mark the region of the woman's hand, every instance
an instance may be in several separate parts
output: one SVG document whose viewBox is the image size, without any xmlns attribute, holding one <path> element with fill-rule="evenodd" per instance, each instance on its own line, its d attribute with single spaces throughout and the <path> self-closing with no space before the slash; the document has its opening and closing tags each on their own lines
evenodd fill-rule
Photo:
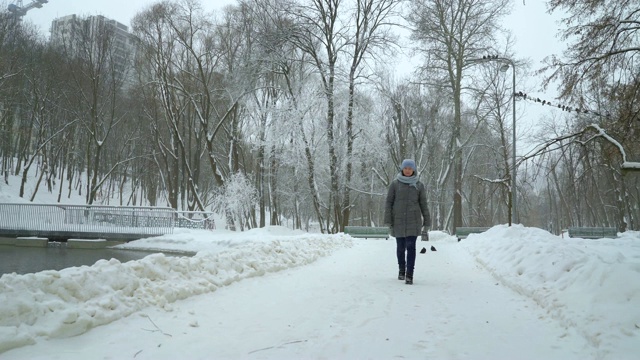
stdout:
<svg viewBox="0 0 640 360">
<path fill-rule="evenodd" d="M 430 227 L 428 226 L 423 226 L 421 236 L 421 240 L 424 241 L 429 241 L 429 237 L 428 232 L 430 229 Z"/>
</svg>

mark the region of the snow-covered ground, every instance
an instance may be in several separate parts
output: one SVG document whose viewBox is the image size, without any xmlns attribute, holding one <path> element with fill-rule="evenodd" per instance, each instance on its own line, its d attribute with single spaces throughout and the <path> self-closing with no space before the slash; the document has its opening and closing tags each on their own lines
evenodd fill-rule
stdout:
<svg viewBox="0 0 640 360">
<path fill-rule="evenodd" d="M 115 260 L 98 261 L 95 265 L 22 275 L 10 274 L 0 277 L 0 358 L 7 359 L 337 359 L 637 359 L 640 351 L 640 232 L 626 232 L 617 239 L 589 240 L 561 238 L 539 229 L 501 225 L 457 243 L 455 237 L 432 231 L 430 242 L 419 242 L 418 247 L 434 245 L 438 251 L 418 255 L 414 286 L 396 280 L 395 241 L 355 239 L 345 235 L 305 234 L 277 226 L 243 232 L 178 230 L 175 234 L 131 242 L 121 247 L 197 251 L 193 257 L 169 257 L 159 254 L 123 264 Z"/>
<path fill-rule="evenodd" d="M 216 217 L 217 231 L 177 229 L 173 234 L 130 242 L 120 247 L 132 249 L 182 251 L 196 255 L 179 257 L 156 254 L 134 261 L 101 260 L 93 265 L 24 275 L 6 274 L 0 277 L 0 359 L 393 359 L 598 359 L 623 360 L 640 358 L 640 232 L 624 232 L 616 239 L 589 240 L 562 238 L 536 228 L 497 226 L 460 242 L 445 233 L 433 231 L 430 243 L 420 242 L 418 247 L 435 245 L 437 251 L 418 254 L 414 286 L 396 280 L 395 241 L 356 239 L 343 235 L 310 234 L 277 226 L 241 232 L 223 230 L 222 219 Z M 17 203 L 27 201 L 16 196 L 20 181 L 11 177 L 9 186 L 0 182 L 0 202 Z M 56 195 L 40 190 L 36 202 L 56 203 Z M 65 203 L 83 203 L 84 199 L 74 193 Z M 27 197 L 32 193 L 33 184 L 27 183 Z"/>
</svg>

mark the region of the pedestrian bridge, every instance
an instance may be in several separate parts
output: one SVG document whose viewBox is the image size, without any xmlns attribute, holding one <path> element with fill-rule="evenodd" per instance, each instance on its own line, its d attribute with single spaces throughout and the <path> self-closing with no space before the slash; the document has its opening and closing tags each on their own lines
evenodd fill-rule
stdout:
<svg viewBox="0 0 640 360">
<path fill-rule="evenodd" d="M 215 227 L 210 213 L 202 212 L 181 212 L 171 208 L 153 207 L 133 207 L 89 205 L 33 204 L 18 204 L 0 203 L 0 237 L 12 238 L 25 237 L 34 237 L 45 238 L 51 241 L 66 241 L 70 239 L 103 239 L 125 241 L 173 233 L 174 227 L 205 228 L 211 229 Z"/>
</svg>

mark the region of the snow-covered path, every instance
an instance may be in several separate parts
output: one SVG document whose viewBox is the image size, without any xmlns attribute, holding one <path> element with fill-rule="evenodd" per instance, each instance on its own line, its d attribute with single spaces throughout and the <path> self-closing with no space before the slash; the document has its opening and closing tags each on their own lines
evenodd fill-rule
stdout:
<svg viewBox="0 0 640 360">
<path fill-rule="evenodd" d="M 340 250 L 311 264 L 240 281 L 212 292 L 173 303 L 168 314 L 166 309 L 150 308 L 73 338 L 48 340 L 6 352 L 0 358 L 15 359 L 119 359 L 123 357 L 139 359 L 390 359 L 596 359 L 596 350 L 572 330 L 563 328 L 532 301 L 501 285 L 455 242 L 419 242 L 419 247 L 434 244 L 439 250 L 417 255 L 414 286 L 396 280 L 395 245 L 393 241 L 377 240 L 356 240 L 353 247 Z"/>
</svg>

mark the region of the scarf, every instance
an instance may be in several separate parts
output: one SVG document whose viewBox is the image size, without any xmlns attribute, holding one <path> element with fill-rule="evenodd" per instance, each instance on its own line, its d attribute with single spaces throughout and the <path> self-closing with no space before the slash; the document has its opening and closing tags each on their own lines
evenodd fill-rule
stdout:
<svg viewBox="0 0 640 360">
<path fill-rule="evenodd" d="M 417 188 L 418 177 L 417 177 L 415 171 L 412 176 L 408 177 L 404 176 L 401 171 L 397 176 L 397 180 L 401 182 Z"/>
</svg>

